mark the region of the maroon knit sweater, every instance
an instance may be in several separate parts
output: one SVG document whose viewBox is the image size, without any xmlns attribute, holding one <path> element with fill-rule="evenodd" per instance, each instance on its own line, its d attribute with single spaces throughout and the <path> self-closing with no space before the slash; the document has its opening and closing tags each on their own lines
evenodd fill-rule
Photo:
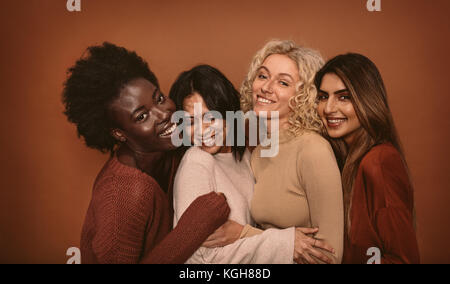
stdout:
<svg viewBox="0 0 450 284">
<path fill-rule="evenodd" d="M 82 230 L 81 243 L 82 263 L 184 263 L 200 246 L 206 239 L 212 233 L 228 219 L 229 208 L 224 198 L 213 193 L 202 196 L 195 200 L 183 215 L 175 229 L 171 232 L 173 214 L 168 196 L 153 178 L 137 169 L 125 165 L 119 162 L 115 154 L 105 165 L 97 177 L 94 186 L 91 200 Z M 173 166 L 171 181 L 176 170 Z"/>
</svg>

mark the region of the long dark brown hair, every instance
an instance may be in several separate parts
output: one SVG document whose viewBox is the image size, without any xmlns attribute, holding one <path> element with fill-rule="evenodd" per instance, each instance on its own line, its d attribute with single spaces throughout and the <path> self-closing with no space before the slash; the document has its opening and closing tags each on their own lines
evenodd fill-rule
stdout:
<svg viewBox="0 0 450 284">
<path fill-rule="evenodd" d="M 328 138 L 334 150 L 342 175 L 342 179 L 344 202 L 345 230 L 348 235 L 350 228 L 350 211 L 352 206 L 353 186 L 361 160 L 370 149 L 376 145 L 386 143 L 391 143 L 398 151 L 402 158 L 407 172 L 408 169 L 402 148 L 394 123 L 387 99 L 387 95 L 385 86 L 379 71 L 373 62 L 365 56 L 359 54 L 349 53 L 350 54 L 340 55 L 327 62 L 321 70 L 316 74 L 315 81 L 315 85 L 319 89 L 324 76 L 329 73 L 336 74 L 343 82 L 351 94 L 351 100 L 357 116 L 362 127 L 357 131 L 353 142 L 351 146 L 347 146 L 343 139 L 332 139 L 324 132 L 324 136 Z"/>
</svg>

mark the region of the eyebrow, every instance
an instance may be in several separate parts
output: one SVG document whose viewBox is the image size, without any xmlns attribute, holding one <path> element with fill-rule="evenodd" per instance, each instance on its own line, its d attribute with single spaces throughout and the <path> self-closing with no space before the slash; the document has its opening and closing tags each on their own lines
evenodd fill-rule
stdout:
<svg viewBox="0 0 450 284">
<path fill-rule="evenodd" d="M 347 89 L 342 89 L 340 90 L 337 91 L 333 93 L 337 95 L 344 93 L 349 93 L 349 90 Z M 324 91 L 321 89 L 318 90 L 320 91 L 318 92 L 323 93 L 328 95 L 328 92 Z"/>
<path fill-rule="evenodd" d="M 286 76 L 290 77 L 291 80 L 294 81 L 294 79 L 290 74 L 286 73 L 281 73 L 277 75 L 282 76 Z M 269 74 L 270 72 L 268 68 L 264 66 L 260 66 L 258 69 L 258 71 L 261 69 L 265 69 Z"/>
<path fill-rule="evenodd" d="M 343 90 L 339 90 L 333 93 L 337 95 L 339 94 L 346 93 L 350 92 L 349 91 L 348 89 L 341 89 Z"/>
</svg>

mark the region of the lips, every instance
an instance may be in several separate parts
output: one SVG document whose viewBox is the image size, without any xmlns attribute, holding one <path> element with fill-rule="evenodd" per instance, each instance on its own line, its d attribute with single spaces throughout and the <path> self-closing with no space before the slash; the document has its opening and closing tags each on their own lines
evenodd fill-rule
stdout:
<svg viewBox="0 0 450 284">
<path fill-rule="evenodd" d="M 215 135 L 212 136 L 207 138 L 203 138 L 202 143 L 205 145 L 209 147 L 214 146 L 215 139 Z"/>
<path fill-rule="evenodd" d="M 169 123 L 171 122 L 167 123 L 163 131 L 159 135 L 159 136 L 164 138 L 166 137 L 170 137 L 171 135 L 175 130 L 177 126 L 175 123 Z"/>
<path fill-rule="evenodd" d="M 329 117 L 330 118 L 326 118 L 327 126 L 330 128 L 336 128 L 340 126 L 347 121 L 347 118 L 343 118 Z"/>
</svg>

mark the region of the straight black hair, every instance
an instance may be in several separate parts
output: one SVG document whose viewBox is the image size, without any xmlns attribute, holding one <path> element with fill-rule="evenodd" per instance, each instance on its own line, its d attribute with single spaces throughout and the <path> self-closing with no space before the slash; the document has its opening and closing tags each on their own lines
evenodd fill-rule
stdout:
<svg viewBox="0 0 450 284">
<path fill-rule="evenodd" d="M 181 73 L 172 86 L 170 90 L 169 97 L 174 101 L 177 110 L 183 110 L 183 100 L 194 93 L 198 93 L 203 99 L 207 107 L 210 111 L 216 111 L 220 113 L 225 120 L 226 112 L 231 111 L 235 112 L 240 111 L 240 102 L 239 93 L 228 79 L 217 69 L 209 65 L 199 65 L 189 70 Z M 234 141 L 232 148 L 232 152 L 235 159 L 241 161 L 246 147 L 237 145 L 238 137 L 243 137 L 244 133 L 237 133 L 240 129 L 237 125 L 238 121 L 234 120 Z"/>
</svg>

